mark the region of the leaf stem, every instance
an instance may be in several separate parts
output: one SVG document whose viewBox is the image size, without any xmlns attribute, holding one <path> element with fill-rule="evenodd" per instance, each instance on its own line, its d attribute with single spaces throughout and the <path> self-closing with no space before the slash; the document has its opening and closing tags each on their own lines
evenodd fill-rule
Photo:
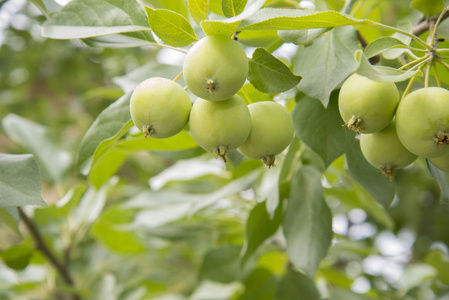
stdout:
<svg viewBox="0 0 449 300">
<path fill-rule="evenodd" d="M 434 70 L 435 76 L 434 76 L 438 87 L 441 87 L 441 83 L 439 77 L 436 64 L 433 64 L 432 66 Z"/>
<path fill-rule="evenodd" d="M 182 76 L 183 72 L 182 70 L 174 79 L 173 81 L 175 82 Z"/>
<path fill-rule="evenodd" d="M 444 61 L 440 59 L 436 60 L 441 64 L 449 71 L 449 65 Z"/>
<path fill-rule="evenodd" d="M 40 251 L 44 255 L 57 271 L 61 277 L 64 283 L 72 287 L 76 287 L 70 273 L 67 265 L 62 263 L 51 250 L 44 240 L 41 234 L 36 226 L 33 222 L 19 206 L 18 210 L 20 217 L 24 223 L 30 233 L 36 244 L 36 249 Z M 76 294 L 72 293 L 72 300 L 81 300 L 80 296 Z"/>
<path fill-rule="evenodd" d="M 406 68 L 416 64 L 420 63 L 425 60 L 429 58 L 426 56 L 420 58 L 410 62 L 404 65 L 397 69 L 401 70 L 406 69 Z"/>
<path fill-rule="evenodd" d="M 242 89 L 241 87 L 243 93 L 245 97 L 248 101 L 251 105 L 253 103 L 249 95 L 243 86 Z"/>
<path fill-rule="evenodd" d="M 175 47 L 167 45 L 155 43 L 149 43 L 149 45 L 150 45 L 162 48 L 166 48 L 187 54 L 187 50 L 182 49 Z"/>
<path fill-rule="evenodd" d="M 435 47 L 436 39 L 436 34 L 438 27 L 441 22 L 443 18 L 443 17 L 449 9 L 449 5 L 448 7 L 445 7 L 443 11 L 440 14 L 437 20 L 432 29 L 431 36 L 431 46 L 434 47 Z"/>
<path fill-rule="evenodd" d="M 418 71 L 416 75 L 411 78 L 404 91 L 402 95 L 401 100 L 402 101 L 409 92 L 409 91 L 411 88 L 416 78 L 418 73 L 421 69 L 423 66 L 423 64 L 419 66 L 417 71 Z"/>
<path fill-rule="evenodd" d="M 428 64 L 426 67 L 426 70 L 424 80 L 424 86 L 426 89 L 429 85 L 429 81 L 430 73 L 431 65 Z"/>
</svg>

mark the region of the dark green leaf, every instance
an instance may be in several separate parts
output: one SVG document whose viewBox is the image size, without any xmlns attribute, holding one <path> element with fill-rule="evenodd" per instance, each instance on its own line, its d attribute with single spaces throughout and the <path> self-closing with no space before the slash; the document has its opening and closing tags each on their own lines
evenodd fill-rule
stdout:
<svg viewBox="0 0 449 300">
<path fill-rule="evenodd" d="M 438 250 L 433 250 L 427 254 L 424 260 L 426 263 L 432 266 L 436 269 L 438 273 L 438 277 L 444 284 L 449 285 L 449 259 L 448 255 Z"/>
<path fill-rule="evenodd" d="M 304 270 L 313 277 L 320 262 L 326 255 L 332 239 L 332 218 L 331 213 L 324 200 L 321 182 L 321 173 L 314 168 L 305 166 L 297 170 L 292 179 L 289 199 L 283 222 L 284 233 L 287 241 L 287 254 L 292 263 L 298 268 Z"/>
<path fill-rule="evenodd" d="M 205 256 L 201 267 L 199 273 L 199 279 L 202 280 L 206 279 L 218 282 L 226 283 L 230 283 L 239 279 L 240 268 L 239 267 L 239 256 L 241 251 L 241 247 L 237 246 L 222 246 L 222 247 L 210 250 Z"/>
<path fill-rule="evenodd" d="M 28 120 L 14 114 L 9 114 L 3 119 L 2 124 L 5 131 L 12 140 L 26 148 L 29 152 L 33 154 L 44 176 L 48 179 L 54 182 L 60 182 L 64 180 L 67 173 L 72 164 L 72 156 L 69 152 L 62 149 L 53 143 L 46 127 L 40 125 Z"/>
<path fill-rule="evenodd" d="M 278 207 L 273 218 L 268 215 L 266 207 L 266 202 L 261 202 L 256 205 L 252 210 L 249 215 L 247 222 L 246 229 L 246 233 L 247 237 L 246 240 L 245 251 L 241 261 L 242 264 L 245 264 L 252 256 L 257 250 L 262 243 L 276 232 L 281 222 L 282 218 L 282 210 L 280 205 Z"/>
<path fill-rule="evenodd" d="M 301 91 L 313 98 L 319 99 L 327 108 L 331 92 L 336 88 L 352 73 L 357 69 L 358 64 L 354 57 L 354 53 L 358 50 L 358 42 L 355 30 L 352 26 L 347 26 L 334 29 L 317 38 L 311 46 L 299 49 L 295 57 L 294 68 L 294 73 L 303 77 L 298 87 Z"/>
<path fill-rule="evenodd" d="M 331 101 L 328 107 L 324 108 L 322 104 L 317 100 L 306 96 L 297 103 L 292 113 L 294 122 L 296 135 L 308 146 L 321 156 L 327 168 L 334 160 L 344 153 L 353 142 L 355 133 L 341 126 L 344 124 L 338 109 L 338 93 L 333 93 L 331 97 Z"/>
<path fill-rule="evenodd" d="M 276 295 L 278 284 L 278 279 L 268 270 L 264 268 L 256 268 L 251 274 L 244 282 L 245 286 L 245 292 L 237 300 L 270 300 L 277 299 Z"/>
<path fill-rule="evenodd" d="M 148 19 L 141 4 L 135 0 L 73 0 L 59 10 L 50 13 L 49 18 L 43 25 L 42 30 L 42 35 L 49 38 L 62 39 L 83 38 L 128 32 L 143 31 L 149 31 Z"/>
<path fill-rule="evenodd" d="M 98 145 L 104 140 L 112 137 L 118 133 L 126 124 L 131 118 L 129 109 L 130 93 L 125 95 L 102 111 L 93 123 L 83 138 L 78 155 L 77 164 L 78 167 L 85 165 L 93 154 Z"/>
<path fill-rule="evenodd" d="M 430 17 L 439 13 L 444 9 L 445 5 L 444 0 L 434 0 L 430 1 L 426 0 L 413 0 L 411 3 L 411 7 L 421 11 L 422 13 L 428 17 Z"/>
<path fill-rule="evenodd" d="M 188 7 L 190 14 L 196 23 L 199 24 L 204 20 L 208 20 L 209 1 L 211 0 L 188 0 Z"/>
<path fill-rule="evenodd" d="M 288 90 L 296 86 L 301 79 L 299 76 L 295 76 L 286 65 L 274 56 L 262 48 L 257 48 L 254 52 L 252 58 L 249 62 L 249 69 L 248 80 L 260 91 L 264 93 L 280 93 Z"/>
<path fill-rule="evenodd" d="M 389 206 L 393 200 L 395 192 L 394 183 L 384 176 L 379 174 L 379 170 L 370 165 L 366 160 L 361 152 L 359 142 L 358 140 L 354 140 L 353 144 L 350 146 L 346 152 L 346 157 L 349 171 L 353 178 L 357 181 L 371 194 L 373 198 L 385 207 Z"/>
<path fill-rule="evenodd" d="M 229 18 L 237 15 L 241 13 L 244 9 L 247 2 L 247 0 L 223 0 L 222 3 L 222 10 L 224 15 Z"/>
<path fill-rule="evenodd" d="M 175 12 L 169 10 L 163 9 L 158 9 L 154 10 L 148 7 L 145 7 L 146 13 L 147 11 L 150 26 L 154 33 L 165 43 L 172 46 L 178 47 L 186 46 L 199 39 L 196 36 L 192 27 L 186 18 L 179 14 Z"/>
<path fill-rule="evenodd" d="M 16 270 L 21 270 L 25 269 L 28 265 L 33 254 L 33 249 L 27 246 L 23 245 L 16 245 L 9 248 L 1 252 L 0 251 L 0 256 L 6 264 L 9 267 Z"/>
<path fill-rule="evenodd" d="M 279 300 L 298 300 L 300 295 L 300 299 L 315 300 L 321 299 L 319 292 L 316 287 L 314 282 L 311 278 L 304 274 L 293 270 L 289 270 L 285 276 L 281 280 L 279 288 Z"/>
<path fill-rule="evenodd" d="M 441 192 L 440 197 L 440 202 L 441 204 L 445 203 L 449 201 L 449 184 L 447 180 L 446 172 L 443 171 L 438 168 L 428 159 L 426 159 L 428 167 L 432 176 L 437 182 L 440 187 Z"/>
<path fill-rule="evenodd" d="M 38 167 L 32 155 L 28 154 L 22 155 L 0 154 L 0 207 L 9 207 L 29 205 L 36 205 L 45 206 L 47 205 L 41 197 L 41 180 Z"/>
</svg>

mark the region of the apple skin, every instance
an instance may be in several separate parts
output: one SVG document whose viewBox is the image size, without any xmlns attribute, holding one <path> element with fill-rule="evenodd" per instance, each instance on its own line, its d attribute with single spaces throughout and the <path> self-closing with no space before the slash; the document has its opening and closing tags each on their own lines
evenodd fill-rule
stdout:
<svg viewBox="0 0 449 300">
<path fill-rule="evenodd" d="M 339 109 L 342 117 L 349 129 L 361 133 L 372 133 L 380 131 L 388 125 L 392 119 L 399 101 L 399 93 L 395 84 L 391 82 L 377 82 L 356 73 L 349 77 L 343 84 L 340 90 L 339 97 Z"/>
<path fill-rule="evenodd" d="M 198 41 L 188 52 L 185 58 L 183 66 L 183 74 L 186 84 L 193 94 L 203 99 L 214 101 L 219 101 L 228 99 L 238 92 L 245 82 L 248 72 L 248 59 L 242 46 L 236 41 L 228 37 L 220 36 L 207 36 Z"/>
<path fill-rule="evenodd" d="M 275 102 L 269 101 L 251 103 L 248 107 L 251 117 L 251 131 L 247 140 L 238 149 L 241 153 L 248 157 L 256 159 L 261 159 L 270 167 L 274 165 L 274 156 L 280 153 L 290 144 L 294 134 L 294 124 L 290 113 L 285 107 Z"/>
<path fill-rule="evenodd" d="M 236 95 L 224 101 L 210 101 L 199 98 L 195 100 L 191 111 L 189 124 L 192 137 L 202 148 L 214 154 L 217 159 L 219 155 L 226 162 L 226 154 L 231 151 L 236 149 L 246 141 L 251 129 L 251 118 L 248 107 L 240 96 Z"/>
<path fill-rule="evenodd" d="M 442 156 L 429 159 L 435 166 L 441 170 L 446 171 L 444 172 L 449 172 L 449 155 L 444 155 L 446 156 Z"/>
<path fill-rule="evenodd" d="M 418 157 L 405 148 L 400 141 L 397 135 L 394 119 L 387 127 L 380 131 L 372 134 L 362 134 L 360 138 L 360 145 L 362 153 L 369 163 L 375 167 L 381 169 L 386 176 L 394 177 L 396 169 L 405 167 L 414 162 Z"/>
<path fill-rule="evenodd" d="M 157 139 L 170 137 L 182 131 L 188 122 L 190 111 L 192 105 L 188 94 L 180 85 L 173 81 L 168 79 L 158 77 L 154 77 L 141 82 L 132 93 L 130 101 L 130 111 L 132 119 L 136 127 L 144 133 L 146 137 L 150 136 Z"/>
<path fill-rule="evenodd" d="M 396 114 L 396 127 L 399 138 L 404 146 L 411 152 L 419 156 L 430 158 L 449 155 L 449 91 L 443 88 L 435 87 L 429 87 L 414 91 L 406 96 L 399 104 Z"/>
</svg>

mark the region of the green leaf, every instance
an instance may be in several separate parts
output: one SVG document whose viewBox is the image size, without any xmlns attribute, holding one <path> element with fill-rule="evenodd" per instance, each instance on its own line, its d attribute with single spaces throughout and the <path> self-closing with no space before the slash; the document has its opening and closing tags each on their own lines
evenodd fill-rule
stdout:
<svg viewBox="0 0 449 300">
<path fill-rule="evenodd" d="M 421 11 L 422 13 L 428 17 L 434 16 L 435 15 L 439 13 L 444 9 L 445 5 L 444 0 L 434 0 L 430 1 L 426 0 L 413 0 L 411 3 L 411 7 Z"/>
<path fill-rule="evenodd" d="M 146 13 L 147 11 L 150 26 L 154 33 L 165 43 L 172 46 L 178 47 L 186 46 L 199 39 L 196 36 L 192 27 L 186 18 L 182 16 L 182 15 L 172 11 L 164 9 L 158 9 L 154 10 L 148 7 L 145 7 Z"/>
<path fill-rule="evenodd" d="M 371 65 L 368 59 L 362 51 L 359 49 L 355 55 L 356 59 L 360 64 L 359 68 L 357 69 L 357 73 L 364 76 L 376 81 L 385 82 L 398 82 L 406 80 L 416 75 L 418 71 L 411 69 L 406 71 L 400 70 L 394 68 L 383 66 L 375 66 Z"/>
<path fill-rule="evenodd" d="M 92 227 L 91 232 L 92 236 L 103 243 L 112 250 L 121 253 L 138 253 L 143 252 L 145 248 L 136 231 L 125 231 L 120 228 L 129 223 L 133 220 L 135 214 L 132 210 L 128 210 L 115 206 L 110 208 L 98 218 Z"/>
<path fill-rule="evenodd" d="M 12 140 L 26 148 L 29 152 L 33 154 L 44 176 L 53 182 L 60 182 L 64 180 L 70 167 L 72 166 L 72 156 L 69 152 L 62 149 L 55 145 L 51 139 L 47 128 L 38 124 L 23 118 L 14 114 L 9 114 L 3 119 L 2 124 L 5 131 Z"/>
<path fill-rule="evenodd" d="M 19 236 L 22 236 L 18 226 L 19 226 L 19 218 L 17 210 L 14 208 L 8 207 L 10 208 L 0 208 L 0 224 L 2 224 L 9 228 L 13 232 Z"/>
<path fill-rule="evenodd" d="M 36 205 L 45 206 L 47 205 L 41 197 L 41 181 L 38 167 L 32 155 L 28 154 L 20 155 L 4 154 L 0 154 L 0 207 L 11 207 L 29 205 Z"/>
<path fill-rule="evenodd" d="M 300 76 L 295 76 L 286 65 L 263 48 L 257 48 L 254 52 L 252 58 L 249 62 L 249 69 L 248 80 L 252 83 L 255 88 L 264 93 L 280 93 L 288 90 L 296 86 L 301 79 Z"/>
<path fill-rule="evenodd" d="M 305 271 L 311 276 L 313 276 L 320 262 L 326 255 L 332 239 L 332 218 L 331 213 L 324 200 L 321 182 L 321 173 L 314 168 L 305 166 L 297 170 L 293 177 L 291 184 L 290 194 L 283 221 L 283 226 L 284 232 L 287 242 L 287 254 L 294 266 Z"/>
<path fill-rule="evenodd" d="M 209 1 L 211 0 L 188 0 L 188 7 L 190 14 L 196 23 L 199 24 L 204 20 L 208 20 Z"/>
<path fill-rule="evenodd" d="M 49 38 L 60 39 L 86 38 L 90 37 L 113 34 L 128 32 L 145 31 L 149 31 L 148 19 L 141 4 L 135 0 L 73 0 L 59 10 L 50 13 L 49 18 L 42 26 L 42 35 Z"/>
<path fill-rule="evenodd" d="M 119 34 L 112 34 L 94 37 L 82 39 L 86 45 L 93 47 L 116 48 L 124 48 L 139 47 L 144 46 L 155 45 L 154 39 L 150 31 L 138 31 L 136 32 L 127 32 Z"/>
<path fill-rule="evenodd" d="M 286 274 L 281 280 L 279 288 L 279 300 L 298 300 L 298 296 L 300 295 L 301 299 L 314 300 L 320 300 L 321 298 L 319 292 L 316 287 L 314 282 L 311 278 L 304 274 L 293 270 L 289 270 Z"/>
<path fill-rule="evenodd" d="M 34 252 L 32 248 L 24 245 L 16 245 L 10 247 L 4 251 L 0 252 L 0 256 L 6 264 L 9 267 L 16 270 L 22 270 L 27 267 Z"/>
<path fill-rule="evenodd" d="M 268 270 L 264 268 L 257 268 L 247 277 L 244 283 L 245 285 L 245 292 L 237 300 L 270 300 L 277 299 L 276 295 L 278 284 L 278 280 L 275 275 Z"/>
<path fill-rule="evenodd" d="M 278 32 L 279 36 L 280 37 L 284 40 L 298 45 L 305 45 L 307 46 L 312 44 L 315 39 L 323 34 L 328 31 L 329 31 L 329 28 L 315 28 L 315 29 L 293 30 L 283 30 Z"/>
<path fill-rule="evenodd" d="M 445 172 L 436 167 L 429 159 L 426 159 L 429 170 L 432 176 L 438 184 L 440 188 L 441 191 L 440 196 L 440 202 L 441 204 L 445 203 L 449 201 L 449 184 L 447 180 L 447 176 Z"/>
<path fill-rule="evenodd" d="M 172 151 L 192 149 L 198 147 L 196 143 L 190 135 L 183 131 L 176 135 L 165 139 L 145 139 L 142 133 L 135 137 L 128 139 L 119 140 L 134 124 L 130 120 L 117 134 L 112 137 L 101 142 L 95 151 L 91 166 L 89 177 L 91 182 L 98 188 L 108 180 L 118 170 L 129 154 L 139 151 Z"/>
<path fill-rule="evenodd" d="M 262 243 L 276 232 L 281 222 L 282 218 L 282 210 L 279 205 L 275 213 L 274 217 L 271 219 L 267 212 L 266 205 L 266 201 L 259 203 L 251 210 L 248 218 L 246 226 L 246 241 L 244 254 L 241 260 L 241 264 L 244 265 L 252 256 L 257 250 Z"/>
<path fill-rule="evenodd" d="M 333 93 L 331 97 L 331 101 L 328 107 L 324 108 L 322 104 L 317 100 L 306 96 L 297 103 L 292 113 L 294 122 L 296 135 L 308 146 L 321 156 L 326 167 L 330 165 L 333 161 L 344 153 L 352 143 L 355 137 L 355 133 L 342 126 L 344 122 L 341 118 L 338 107 L 338 93 Z"/>
<path fill-rule="evenodd" d="M 345 289 L 339 288 L 335 286 L 333 286 L 332 290 L 332 294 L 329 300 L 372 300 L 372 298 L 366 297 L 366 296 L 354 293 Z"/>
<path fill-rule="evenodd" d="M 239 257 L 241 250 L 241 246 L 233 246 L 229 245 L 210 250 L 204 257 L 199 273 L 199 279 L 204 280 L 206 279 L 218 282 L 225 283 L 230 283 L 239 279 L 240 268 L 239 267 Z"/>
<path fill-rule="evenodd" d="M 239 25 L 241 21 L 252 16 L 253 14 L 257 13 L 267 0 L 255 0 L 252 4 L 245 8 L 243 12 L 238 15 L 234 17 L 222 20 L 205 20 L 200 23 L 201 26 L 206 35 L 220 35 L 229 36 L 233 35 Z"/>
<path fill-rule="evenodd" d="M 448 255 L 438 250 L 433 250 L 427 254 L 424 260 L 425 262 L 426 263 L 432 266 L 436 269 L 438 273 L 438 277 L 444 284 L 449 285 L 449 259 Z"/>
<path fill-rule="evenodd" d="M 363 24 L 373 22 L 368 20 L 359 20 L 347 15 L 342 14 L 335 11 L 330 11 L 320 12 L 309 10 L 292 9 L 272 8 L 265 8 L 259 10 L 253 15 L 240 23 L 239 30 L 289 30 L 306 29 L 332 27 L 348 25 Z"/>
<path fill-rule="evenodd" d="M 145 3 L 147 3 L 153 8 L 163 8 L 180 13 L 182 15 L 187 18 L 188 18 L 187 2 L 184 0 L 145 0 Z"/>
<path fill-rule="evenodd" d="M 81 144 L 77 160 L 77 166 L 80 167 L 86 164 L 95 151 L 98 145 L 104 140 L 114 136 L 122 129 L 131 118 L 129 109 L 130 93 L 123 96 L 115 102 L 102 111 L 90 127 L 83 138 Z"/>
<path fill-rule="evenodd" d="M 352 73 L 357 69 L 358 65 L 354 57 L 354 54 L 358 48 L 358 42 L 354 27 L 348 26 L 346 27 L 336 28 L 324 34 L 315 40 L 312 46 L 299 49 L 295 57 L 294 68 L 294 73 L 303 77 L 298 86 L 300 90 L 309 96 L 320 100 L 326 108 L 328 106 L 330 93 L 336 88 Z"/>
<path fill-rule="evenodd" d="M 403 48 L 411 48 L 402 41 L 396 38 L 392 37 L 382 37 L 378 39 L 377 39 L 369 44 L 364 51 L 365 57 L 370 58 L 380 54 L 390 49 L 402 47 Z"/>
<path fill-rule="evenodd" d="M 379 170 L 375 168 L 368 163 L 361 152 L 358 140 L 354 140 L 353 144 L 350 146 L 346 152 L 346 158 L 350 175 L 357 181 L 371 194 L 373 198 L 385 207 L 389 206 L 393 200 L 395 192 L 394 183 L 386 177 L 379 174 Z"/>
<path fill-rule="evenodd" d="M 246 5 L 247 1 L 248 0 L 223 0 L 222 3 L 222 10 L 224 15 L 229 18 L 237 15 L 241 13 L 244 9 Z"/>
<path fill-rule="evenodd" d="M 429 280 L 435 278 L 437 274 L 437 270 L 432 266 L 419 262 L 406 266 L 400 278 L 397 282 L 400 296 L 405 296 L 408 291 L 416 287 L 421 286 L 424 282 Z"/>
</svg>

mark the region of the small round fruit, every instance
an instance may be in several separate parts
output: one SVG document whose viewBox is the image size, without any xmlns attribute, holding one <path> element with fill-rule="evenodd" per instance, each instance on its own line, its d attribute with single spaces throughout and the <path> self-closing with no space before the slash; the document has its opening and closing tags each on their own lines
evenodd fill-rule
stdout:
<svg viewBox="0 0 449 300">
<path fill-rule="evenodd" d="M 419 156 L 431 158 L 440 156 L 449 155 L 449 91 L 443 88 L 432 87 L 417 90 L 407 95 L 399 104 L 396 114 L 396 125 L 399 138 L 405 147 L 411 152 Z"/>
<path fill-rule="evenodd" d="M 391 82 L 377 82 L 358 74 L 353 74 L 344 82 L 340 90 L 339 97 L 339 107 L 340 113 L 348 128 L 356 132 L 363 133 L 372 133 L 380 131 L 388 125 L 392 119 L 399 101 L 399 93 L 395 84 Z"/>
<path fill-rule="evenodd" d="M 417 156 L 408 151 L 402 144 L 399 139 L 396 132 L 395 122 L 393 120 L 387 127 L 380 131 L 375 133 L 361 135 L 360 140 L 360 146 L 364 156 L 370 164 L 377 168 L 380 168 L 385 175 L 391 178 L 395 177 L 396 169 L 405 167 L 414 162 L 417 158 Z"/>
<path fill-rule="evenodd" d="M 222 101 L 210 101 L 199 98 L 195 101 L 191 111 L 189 124 L 192 137 L 202 148 L 214 154 L 217 159 L 219 155 L 226 163 L 226 154 L 231 151 L 236 149 L 246 141 L 251 129 L 251 117 L 247 105 L 240 96 L 235 95 L 229 99 Z"/>
<path fill-rule="evenodd" d="M 262 159 L 265 164 L 269 167 L 274 166 L 275 156 L 283 151 L 290 143 L 294 134 L 294 127 L 292 118 L 288 110 L 283 106 L 275 102 L 269 101 L 254 102 L 248 106 L 251 117 L 251 130 L 248 138 L 243 145 L 238 148 L 240 152 L 248 157 L 256 159 Z"/>
<path fill-rule="evenodd" d="M 444 155 L 446 156 L 442 156 L 434 158 L 429 159 L 435 166 L 441 170 L 446 171 L 444 172 L 449 172 L 449 155 Z"/>
<path fill-rule="evenodd" d="M 207 36 L 196 43 L 189 51 L 184 61 L 183 70 L 183 75 L 188 88 L 197 96 L 201 98 L 214 101 L 219 100 L 225 100 L 231 97 L 238 92 L 245 82 L 248 72 L 248 60 L 245 52 L 242 46 L 236 41 L 228 37 L 220 36 Z"/>
<path fill-rule="evenodd" d="M 130 103 L 130 110 L 132 119 L 136 127 L 144 133 L 145 137 L 150 136 L 154 138 L 166 138 L 174 135 L 180 132 L 187 124 L 191 107 L 191 102 L 188 94 L 180 85 L 173 81 L 165 78 L 154 77 L 144 81 L 138 85 L 131 96 Z"/>
</svg>

